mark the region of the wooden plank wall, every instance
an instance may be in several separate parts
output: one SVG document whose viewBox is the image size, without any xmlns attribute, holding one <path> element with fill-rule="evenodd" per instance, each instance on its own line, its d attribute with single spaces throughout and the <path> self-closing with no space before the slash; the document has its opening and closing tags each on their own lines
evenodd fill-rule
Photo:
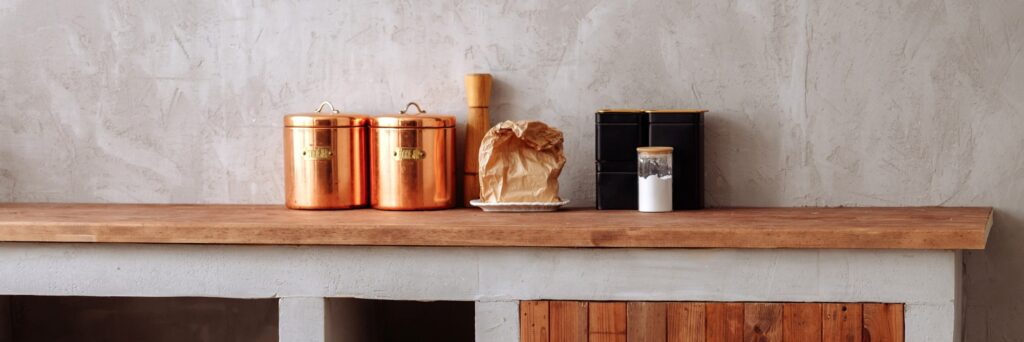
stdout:
<svg viewBox="0 0 1024 342">
<path fill-rule="evenodd" d="M 880 342 L 904 342 L 904 304 L 860 303 L 732 303 L 706 302 L 592 302 L 570 301 L 523 301 L 520 305 L 520 341 L 571 342 L 736 342 L 750 341 L 767 342 L 779 341 L 792 342 L 828 341 L 855 342 L 865 341 Z"/>
<path fill-rule="evenodd" d="M 589 318 L 587 334 L 591 342 L 626 342 L 626 336 L 627 312 L 626 303 L 620 302 L 591 302 L 589 305 Z"/>
</svg>

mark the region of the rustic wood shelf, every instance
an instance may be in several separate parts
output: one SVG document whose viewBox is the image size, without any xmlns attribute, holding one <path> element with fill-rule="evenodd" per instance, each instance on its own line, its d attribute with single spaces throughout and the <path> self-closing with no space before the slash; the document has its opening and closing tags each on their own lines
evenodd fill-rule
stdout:
<svg viewBox="0 0 1024 342">
<path fill-rule="evenodd" d="M 632 211 L 602 211 L 578 209 L 549 213 L 485 213 L 475 209 L 416 212 L 394 212 L 366 209 L 342 211 L 298 211 L 272 205 L 150 205 L 128 204 L 0 204 L 0 242 L 88 242 L 111 243 L 328 245 L 564 247 L 691 248 L 775 248 L 984 249 L 992 220 L 992 207 L 834 208 L 734 208 L 652 214 Z"/>
</svg>

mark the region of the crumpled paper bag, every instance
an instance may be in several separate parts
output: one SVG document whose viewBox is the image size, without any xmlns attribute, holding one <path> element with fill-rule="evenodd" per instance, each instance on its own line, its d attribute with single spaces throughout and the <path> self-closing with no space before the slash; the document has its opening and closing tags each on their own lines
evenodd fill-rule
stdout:
<svg viewBox="0 0 1024 342">
<path fill-rule="evenodd" d="M 481 200 L 490 203 L 525 202 L 560 202 L 558 195 L 559 189 L 558 178 L 566 161 L 563 152 L 563 135 L 561 131 L 540 121 L 504 121 L 491 128 L 482 139 L 479 152 L 479 176 Z"/>
</svg>

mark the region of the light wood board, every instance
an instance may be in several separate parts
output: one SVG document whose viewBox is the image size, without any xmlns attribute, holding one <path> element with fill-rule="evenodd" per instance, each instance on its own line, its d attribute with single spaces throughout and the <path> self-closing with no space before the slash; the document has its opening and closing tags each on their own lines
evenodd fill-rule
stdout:
<svg viewBox="0 0 1024 342">
<path fill-rule="evenodd" d="M 0 241 L 27 242 L 183 243 L 206 244 L 291 244 L 336 245 L 449 246 L 694 248 L 846 248 L 915 249 L 983 249 L 991 226 L 992 208 L 982 207 L 846 208 L 745 208 L 649 213 L 576 209 L 545 213 L 485 213 L 475 209 L 408 212 L 380 211 L 369 209 L 333 211 L 299 211 L 273 205 L 150 205 L 128 204 L 0 204 Z"/>
</svg>

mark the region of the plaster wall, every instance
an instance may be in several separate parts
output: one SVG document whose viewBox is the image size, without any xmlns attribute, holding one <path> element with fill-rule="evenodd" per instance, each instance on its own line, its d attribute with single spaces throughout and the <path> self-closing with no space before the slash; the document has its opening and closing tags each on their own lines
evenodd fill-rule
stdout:
<svg viewBox="0 0 1024 342">
<path fill-rule="evenodd" d="M 418 100 L 431 112 L 455 114 L 465 122 L 462 73 L 483 71 L 496 76 L 491 120 L 538 118 L 565 130 L 568 163 L 561 178 L 562 195 L 583 206 L 593 204 L 593 111 L 603 107 L 708 107 L 706 143 L 707 203 L 718 206 L 884 205 L 985 205 L 998 210 L 988 250 L 966 254 L 966 337 L 972 341 L 1011 341 L 1024 334 L 1024 296 L 1024 198 L 1024 114 L 1024 2 L 1013 0 L 890 1 L 880 0 L 836 1 L 784 0 L 760 1 L 430 1 L 303 1 L 31 1 L 0 1 L 0 136 L 0 201 L 37 202 L 280 203 L 282 199 L 281 115 L 308 110 L 325 98 L 349 112 L 397 112 L 407 101 Z"/>
</svg>

